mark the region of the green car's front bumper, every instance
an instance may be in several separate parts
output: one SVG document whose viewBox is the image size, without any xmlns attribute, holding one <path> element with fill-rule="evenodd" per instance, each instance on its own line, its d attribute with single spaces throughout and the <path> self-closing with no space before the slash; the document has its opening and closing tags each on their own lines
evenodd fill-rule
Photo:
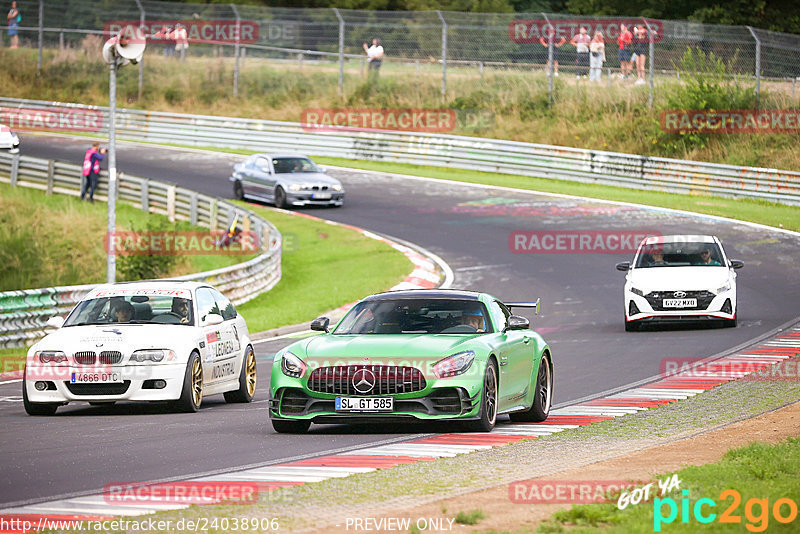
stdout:
<svg viewBox="0 0 800 534">
<path fill-rule="evenodd" d="M 269 413 L 271 419 L 309 420 L 314 423 L 363 422 L 401 420 L 405 421 L 455 419 L 461 420 L 476 419 L 479 415 L 482 386 L 482 380 L 477 380 L 473 377 L 454 377 L 427 381 L 423 389 L 408 393 L 357 395 L 350 393 L 328 393 L 310 390 L 307 378 L 296 379 L 282 375 L 279 380 L 273 381 L 270 398 Z M 364 411 L 363 412 L 335 411 L 336 396 L 355 397 L 393 397 L 394 410 L 390 412 Z"/>
</svg>

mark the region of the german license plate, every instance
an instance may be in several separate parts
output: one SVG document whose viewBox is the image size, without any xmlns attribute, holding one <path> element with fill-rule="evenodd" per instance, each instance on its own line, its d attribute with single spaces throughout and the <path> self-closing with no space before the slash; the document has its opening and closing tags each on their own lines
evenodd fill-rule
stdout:
<svg viewBox="0 0 800 534">
<path fill-rule="evenodd" d="M 312 199 L 319 200 L 328 200 L 332 198 L 332 195 L 329 193 L 313 193 L 312 195 Z"/>
<path fill-rule="evenodd" d="M 72 372 L 70 380 L 71 383 L 122 383 L 123 381 L 119 372 Z"/>
<path fill-rule="evenodd" d="M 375 412 L 389 412 L 393 411 L 393 397 L 336 397 L 335 402 L 335 407 L 336 411 L 341 411 L 358 412 L 362 411 Z"/>
<path fill-rule="evenodd" d="M 663 299 L 663 308 L 689 308 L 697 306 L 697 299 L 691 298 L 693 299 Z"/>
</svg>

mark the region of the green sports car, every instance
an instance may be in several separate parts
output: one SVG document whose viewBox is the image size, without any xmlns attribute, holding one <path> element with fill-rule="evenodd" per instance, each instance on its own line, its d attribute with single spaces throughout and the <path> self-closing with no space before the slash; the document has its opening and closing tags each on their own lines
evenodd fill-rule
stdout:
<svg viewBox="0 0 800 534">
<path fill-rule="evenodd" d="M 542 337 L 530 328 L 528 319 L 510 313 L 513 307 L 538 307 L 538 303 L 504 303 L 485 293 L 450 290 L 403 290 L 372 295 L 359 302 L 330 330 L 328 317 L 320 317 L 312 323 L 311 328 L 325 333 L 298 341 L 278 352 L 274 358 L 271 380 L 269 413 L 275 431 L 287 433 L 306 432 L 311 423 L 341 423 L 448 420 L 464 421 L 471 430 L 487 432 L 493 429 L 498 414 L 508 413 L 513 421 L 541 421 L 547 418 L 551 405 L 553 386 L 553 365 L 550 349 Z"/>
</svg>

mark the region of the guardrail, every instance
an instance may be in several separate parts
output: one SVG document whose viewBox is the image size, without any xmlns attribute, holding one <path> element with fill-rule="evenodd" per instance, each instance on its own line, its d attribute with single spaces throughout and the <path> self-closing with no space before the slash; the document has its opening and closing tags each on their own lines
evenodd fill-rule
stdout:
<svg viewBox="0 0 800 534">
<path fill-rule="evenodd" d="M 709 163 L 473 137 L 405 132 L 389 132 L 319 131 L 294 123 L 249 119 L 119 109 L 117 115 L 117 138 L 161 144 L 175 144 L 202 147 L 248 149 L 256 151 L 302 151 L 314 155 L 418 164 L 487 171 L 686 194 L 702 194 L 758 199 L 800 206 L 800 172 Z M 98 134 L 103 134 L 108 123 L 108 108 L 0 97 L 0 107 L 33 110 L 93 110 L 103 115 Z"/>
<path fill-rule="evenodd" d="M 281 278 L 281 253 L 282 237 L 276 227 L 253 212 L 226 201 L 163 182 L 128 175 L 121 172 L 118 179 L 118 200 L 142 207 L 143 211 L 166 215 L 171 220 L 183 220 L 212 230 L 229 228 L 235 218 L 243 230 L 256 233 L 261 239 L 261 254 L 246 262 L 224 268 L 175 278 L 182 280 L 202 281 L 214 285 L 234 303 L 238 305 L 272 288 Z M 50 316 L 66 314 L 89 291 L 98 284 L 0 292 L 0 348 L 24 346 L 46 334 L 45 325 Z M 0 155 L 0 182 L 43 190 L 49 192 L 79 196 L 81 180 L 81 166 L 73 164 L 9 154 L 3 151 Z M 101 179 L 95 195 L 98 199 L 107 200 L 107 181 Z"/>
</svg>

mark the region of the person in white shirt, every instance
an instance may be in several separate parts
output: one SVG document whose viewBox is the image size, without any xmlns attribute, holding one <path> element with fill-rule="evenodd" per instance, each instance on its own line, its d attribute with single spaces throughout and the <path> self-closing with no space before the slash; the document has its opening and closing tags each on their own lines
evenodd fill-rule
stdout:
<svg viewBox="0 0 800 534">
<path fill-rule="evenodd" d="M 188 36 L 186 28 L 180 23 L 177 23 L 175 29 L 173 33 L 173 37 L 175 41 L 175 49 L 181 61 L 184 61 L 186 56 L 186 52 L 188 48 Z"/>
<path fill-rule="evenodd" d="M 377 77 L 384 55 L 384 48 L 382 47 L 378 38 L 374 38 L 372 41 L 372 46 L 368 47 L 367 42 L 363 43 L 363 47 L 367 55 L 370 74 L 374 73 Z"/>
<path fill-rule="evenodd" d="M 605 48 L 603 34 L 599 31 L 597 31 L 594 38 L 589 45 L 590 53 L 590 70 L 589 81 L 601 81 L 601 73 L 603 65 L 606 59 L 605 52 Z"/>
<path fill-rule="evenodd" d="M 576 63 L 578 67 L 577 74 L 578 77 L 582 76 L 586 77 L 588 73 L 588 69 L 590 64 L 589 57 L 590 52 L 589 47 L 592 38 L 587 33 L 587 28 L 582 26 L 580 29 L 580 33 L 574 36 L 570 42 L 575 47 L 577 52 Z"/>
</svg>

